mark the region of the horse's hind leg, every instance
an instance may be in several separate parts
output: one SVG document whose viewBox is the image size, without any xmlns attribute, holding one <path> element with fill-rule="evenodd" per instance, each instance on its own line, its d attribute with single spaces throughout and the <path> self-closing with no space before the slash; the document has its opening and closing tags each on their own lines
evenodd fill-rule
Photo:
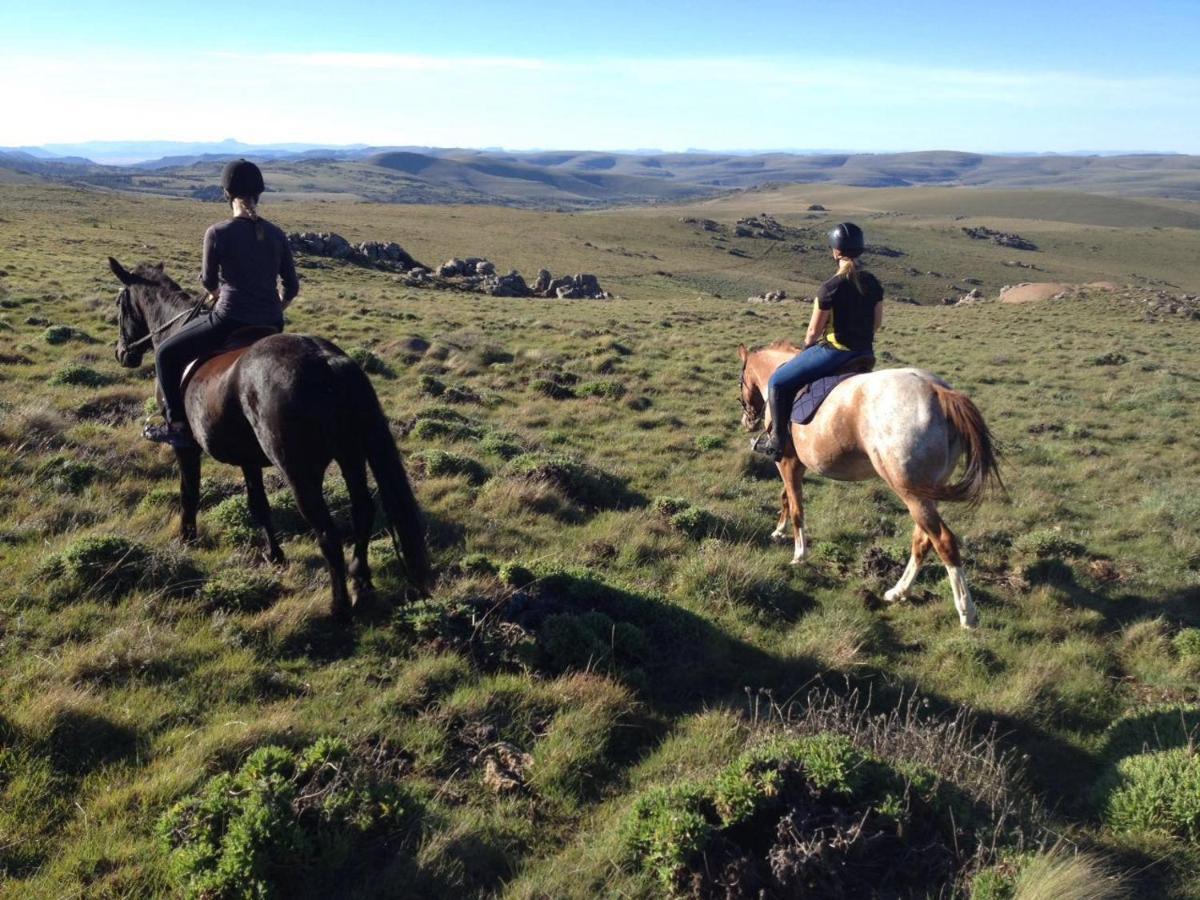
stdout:
<svg viewBox="0 0 1200 900">
<path fill-rule="evenodd" d="M 261 530 L 266 546 L 266 558 L 274 565 L 285 565 L 286 558 L 277 540 L 272 520 L 270 506 L 264 487 L 261 467 L 247 466 L 242 468 L 246 488 L 249 509 L 252 519 Z"/>
<path fill-rule="evenodd" d="M 781 510 L 775 530 L 771 533 L 770 538 L 777 541 L 782 541 L 786 540 L 786 528 L 790 520 L 790 505 L 788 497 L 788 491 L 785 485 L 781 490 Z"/>
<path fill-rule="evenodd" d="M 919 571 L 926 555 L 932 543 L 923 529 L 918 525 L 914 525 L 912 540 L 911 556 L 905 569 L 895 586 L 886 592 L 884 597 L 887 602 L 894 602 L 906 598 Z"/>
<path fill-rule="evenodd" d="M 344 620 L 350 618 L 351 606 L 346 586 L 346 564 L 339 536 L 322 492 L 323 474 L 322 470 L 299 472 L 285 470 L 285 474 L 293 491 L 300 513 L 316 534 L 318 543 L 326 561 L 330 576 L 332 593 L 331 614 L 336 619 Z"/>
<path fill-rule="evenodd" d="M 365 460 L 360 457 L 355 459 L 339 459 L 338 463 L 346 483 L 351 502 L 354 539 L 354 548 L 349 571 L 354 590 L 356 608 L 368 605 L 375 598 L 368 558 L 369 544 L 374 522 L 374 508 L 366 477 Z"/>
<path fill-rule="evenodd" d="M 918 527 L 923 530 L 945 566 L 950 582 L 955 606 L 960 618 L 961 625 L 965 628 L 974 628 L 977 624 L 977 612 L 963 574 L 957 538 L 945 524 L 932 501 L 906 498 L 905 503 Z"/>
</svg>

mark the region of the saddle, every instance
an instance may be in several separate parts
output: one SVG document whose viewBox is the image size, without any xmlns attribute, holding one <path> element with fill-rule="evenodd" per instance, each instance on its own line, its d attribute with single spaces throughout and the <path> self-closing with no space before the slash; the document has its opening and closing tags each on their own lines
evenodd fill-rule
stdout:
<svg viewBox="0 0 1200 900">
<path fill-rule="evenodd" d="M 185 391 L 189 380 L 202 364 L 215 357 L 225 353 L 244 349 L 264 338 L 280 333 L 281 329 L 271 326 L 245 326 L 234 331 L 224 340 L 220 346 L 211 352 L 203 355 L 189 363 L 184 370 L 181 379 L 181 385 Z"/>
<path fill-rule="evenodd" d="M 823 402 L 837 385 L 851 377 L 872 371 L 876 361 L 874 356 L 865 356 L 851 360 L 833 374 L 818 379 L 800 390 L 794 399 L 790 419 L 793 424 L 807 424 L 814 416 Z"/>
</svg>

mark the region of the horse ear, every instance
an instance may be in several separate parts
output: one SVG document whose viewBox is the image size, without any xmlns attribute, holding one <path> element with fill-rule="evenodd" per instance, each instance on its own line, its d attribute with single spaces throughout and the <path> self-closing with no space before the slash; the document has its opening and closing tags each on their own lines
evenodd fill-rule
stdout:
<svg viewBox="0 0 1200 900">
<path fill-rule="evenodd" d="M 136 282 L 136 276 L 129 272 L 114 258 L 110 256 L 108 259 L 109 267 L 114 274 L 126 287 Z"/>
<path fill-rule="evenodd" d="M 739 344 L 738 349 L 738 353 L 739 357 L 743 363 L 747 361 L 748 355 L 748 350 L 744 344 Z"/>
<path fill-rule="evenodd" d="M 152 267 L 154 269 L 161 273 L 164 271 L 165 266 L 164 262 L 160 261 Z"/>
</svg>

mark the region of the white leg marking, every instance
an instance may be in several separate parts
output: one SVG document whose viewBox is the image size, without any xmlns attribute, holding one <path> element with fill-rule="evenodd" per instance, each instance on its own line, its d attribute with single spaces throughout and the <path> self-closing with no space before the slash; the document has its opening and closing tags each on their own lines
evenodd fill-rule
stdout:
<svg viewBox="0 0 1200 900">
<path fill-rule="evenodd" d="M 885 592 L 884 598 L 886 602 L 894 602 L 905 599 L 908 595 L 912 584 L 919 570 L 919 565 L 915 557 L 910 556 L 907 566 L 895 586 L 889 590 Z"/>
<path fill-rule="evenodd" d="M 951 585 L 955 605 L 960 617 L 960 622 L 963 628 L 972 629 L 976 627 L 978 623 L 977 611 L 972 599 L 964 577 L 961 568 L 956 566 L 946 566 Z"/>
<path fill-rule="evenodd" d="M 781 542 L 787 540 L 786 527 L 786 520 L 777 525 L 776 529 L 771 533 L 770 537 L 772 540 Z"/>
<path fill-rule="evenodd" d="M 794 541 L 794 556 L 791 562 L 792 565 L 799 564 L 804 558 L 806 554 L 806 542 L 804 532 L 802 527 L 796 529 Z"/>
</svg>

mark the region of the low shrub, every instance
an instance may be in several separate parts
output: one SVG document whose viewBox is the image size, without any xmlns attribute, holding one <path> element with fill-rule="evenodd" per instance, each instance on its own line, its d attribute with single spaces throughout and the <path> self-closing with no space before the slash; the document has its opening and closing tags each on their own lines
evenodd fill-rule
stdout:
<svg viewBox="0 0 1200 900">
<path fill-rule="evenodd" d="M 376 375 L 389 379 L 395 377 L 395 370 L 371 350 L 364 348 L 354 348 L 345 352 L 365 372 L 370 375 Z"/>
<path fill-rule="evenodd" d="M 1182 659 L 1200 662 L 1200 628 L 1191 627 L 1183 629 L 1176 634 L 1172 641 L 1174 648 Z"/>
<path fill-rule="evenodd" d="M 1172 749 L 1129 756 L 1119 762 L 1114 772 L 1101 787 L 1107 796 L 1103 811 L 1105 822 L 1117 831 L 1155 831 L 1166 832 L 1193 842 L 1200 841 L 1200 756 L 1193 747 L 1178 747 Z"/>
<path fill-rule="evenodd" d="M 101 468 L 91 463 L 60 456 L 51 458 L 38 466 L 34 474 L 36 481 L 41 485 L 59 493 L 77 494 L 96 480 L 102 473 Z"/>
<path fill-rule="evenodd" d="M 700 539 L 714 534 L 720 530 L 721 521 L 707 510 L 691 506 L 676 513 L 670 517 L 670 522 L 673 528 L 695 539 Z"/>
<path fill-rule="evenodd" d="M 51 384 L 56 385 L 95 387 L 101 387 L 111 383 L 111 377 L 87 366 L 79 364 L 73 364 L 65 367 L 56 372 L 49 380 Z"/>
<path fill-rule="evenodd" d="M 265 609 L 278 597 L 282 590 L 280 579 L 269 573 L 226 568 L 207 581 L 199 591 L 200 598 L 209 608 L 230 611 L 252 612 Z"/>
<path fill-rule="evenodd" d="M 526 448 L 518 437 L 508 432 L 502 431 L 487 431 L 478 445 L 484 452 L 498 456 L 505 460 L 509 460 L 526 452 Z"/>
<path fill-rule="evenodd" d="M 585 506 L 597 509 L 610 508 L 633 504 L 635 498 L 620 479 L 591 465 L 565 455 L 540 452 L 522 454 L 512 459 L 505 471 L 507 476 L 546 481 L 555 485 L 570 499 Z"/>
<path fill-rule="evenodd" d="M 598 669 L 618 673 L 634 670 L 645 665 L 652 655 L 651 645 L 642 630 L 629 622 L 616 622 L 608 615 L 598 610 L 579 614 L 565 613 L 549 615 L 538 630 L 538 644 L 545 656 L 549 667 L 556 671 L 575 669 L 587 671 Z"/>
<path fill-rule="evenodd" d="M 577 395 L 581 397 L 595 397 L 614 400 L 619 399 L 626 394 L 626 387 L 619 382 L 611 380 L 601 380 L 582 384 L 576 390 Z"/>
<path fill-rule="evenodd" d="M 1114 763 L 1128 756 L 1200 744 L 1200 704 L 1169 703 L 1136 708 L 1110 725 L 1105 735 L 1104 758 Z"/>
<path fill-rule="evenodd" d="M 41 566 L 41 574 L 49 583 L 53 599 L 64 600 L 85 594 L 116 600 L 136 587 L 166 590 L 171 593 L 179 593 L 198 580 L 198 572 L 186 558 L 151 549 L 139 543 L 119 536 L 108 535 L 85 537 L 77 540 L 61 551 L 48 557 Z"/>
<path fill-rule="evenodd" d="M 745 751 L 709 781 L 655 789 L 640 797 L 623 825 L 622 840 L 628 859 L 654 877 L 663 891 L 671 895 L 770 896 L 873 896 L 882 883 L 899 895 L 946 893 L 976 851 L 972 833 L 963 827 L 955 791 L 928 772 L 910 766 L 903 771 L 857 748 L 846 736 L 827 733 L 806 736 L 774 735 Z"/>
<path fill-rule="evenodd" d="M 1015 550 L 1042 558 L 1078 557 L 1086 553 L 1084 545 L 1065 536 L 1053 529 L 1036 529 L 1017 536 L 1012 542 Z"/>
<path fill-rule="evenodd" d="M 697 448 L 702 451 L 709 451 L 722 449 L 725 445 L 725 440 L 721 437 L 709 435 L 700 435 L 695 440 Z"/>
<path fill-rule="evenodd" d="M 528 586 L 535 580 L 536 576 L 530 569 L 518 563 L 508 561 L 500 566 L 497 574 L 500 581 L 507 586 L 520 589 Z"/>
<path fill-rule="evenodd" d="M 1125 364 L 1128 360 L 1128 357 L 1122 353 L 1117 351 L 1113 351 L 1099 355 L 1093 359 L 1093 364 L 1099 366 L 1113 366 Z"/>
<path fill-rule="evenodd" d="M 557 400 L 571 399 L 577 396 L 574 389 L 550 379 L 535 379 L 530 386 L 537 393 L 550 399 Z"/>
<path fill-rule="evenodd" d="M 472 483 L 479 484 L 487 480 L 489 474 L 486 468 L 476 460 L 463 454 L 442 450 L 420 450 L 411 457 L 421 466 L 428 477 L 445 477 L 464 476 Z"/>
<path fill-rule="evenodd" d="M 435 377 L 428 374 L 423 374 L 419 377 L 418 384 L 418 389 L 421 394 L 430 397 L 439 397 L 445 392 L 446 388 L 445 384 Z"/>
<path fill-rule="evenodd" d="M 498 573 L 498 568 L 484 553 L 471 553 L 464 556 L 459 562 L 458 567 L 464 573 L 492 575 Z"/>
<path fill-rule="evenodd" d="M 43 339 L 47 344 L 58 345 L 73 340 L 92 344 L 93 340 L 89 335 L 70 326 L 62 325 L 52 325 L 43 332 Z"/>
<path fill-rule="evenodd" d="M 169 856 L 169 873 L 177 891 L 190 898 L 243 897 L 320 897 L 345 891 L 370 862 L 402 844 L 407 823 L 416 811 L 417 803 L 379 768 L 353 755 L 344 741 L 324 737 L 299 753 L 276 745 L 257 749 L 236 772 L 220 774 L 209 780 L 198 793 L 172 806 L 158 823 L 158 835 Z"/>
<path fill-rule="evenodd" d="M 691 507 L 692 503 L 684 498 L 667 496 L 660 496 L 654 498 L 651 503 L 651 510 L 657 514 L 668 518 Z"/>
</svg>

